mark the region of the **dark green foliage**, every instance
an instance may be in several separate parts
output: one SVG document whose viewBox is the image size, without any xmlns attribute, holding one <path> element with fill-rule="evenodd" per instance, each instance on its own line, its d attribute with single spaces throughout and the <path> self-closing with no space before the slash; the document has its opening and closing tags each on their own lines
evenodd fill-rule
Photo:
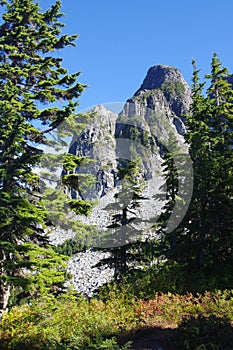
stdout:
<svg viewBox="0 0 233 350">
<path fill-rule="evenodd" d="M 174 93 L 178 95 L 178 96 L 182 95 L 183 92 L 184 94 L 185 89 L 183 84 L 181 82 L 177 81 L 172 82 L 172 81 L 170 82 L 166 82 L 162 84 L 161 89 L 166 95 L 170 95 Z"/>
<path fill-rule="evenodd" d="M 63 254 L 70 257 L 79 252 L 83 250 L 84 247 L 82 245 L 80 241 L 80 239 L 70 239 L 54 247 L 54 250 L 60 254 Z"/>
<path fill-rule="evenodd" d="M 170 136 L 171 140 L 170 146 L 170 151 L 166 148 L 163 152 L 163 160 L 164 160 L 162 164 L 165 182 L 162 188 L 162 197 L 165 190 L 166 194 L 166 203 L 163 208 L 161 214 L 156 223 L 155 227 L 158 233 L 165 231 L 168 221 L 171 215 L 175 205 L 178 196 L 179 186 L 179 182 L 178 171 L 175 159 L 178 154 L 178 149 L 176 145 L 176 140 Z"/>
<path fill-rule="evenodd" d="M 77 222 L 75 227 L 74 228 L 75 232 L 76 232 L 75 236 L 71 239 L 69 239 L 60 244 L 56 246 L 54 246 L 54 250 L 60 254 L 66 255 L 67 256 L 71 256 L 82 251 L 85 251 L 88 247 L 89 249 L 93 240 L 97 241 L 98 239 L 98 231 L 96 227 L 92 225 L 87 225 L 80 223 L 82 222 Z M 72 227 L 72 222 L 71 225 Z"/>
<path fill-rule="evenodd" d="M 228 318 L 217 317 L 212 315 L 213 316 L 206 317 L 202 316 L 183 319 L 179 326 L 179 337 L 175 338 L 176 350 L 231 350 L 233 342 L 233 328 L 231 324 L 231 320 Z"/>
<path fill-rule="evenodd" d="M 57 269 L 57 274 L 55 278 L 58 284 L 64 280 L 64 275 L 60 274 L 61 258 L 46 247 L 47 240 L 42 235 L 45 227 L 48 222 L 48 214 L 40 200 L 39 178 L 33 170 L 40 162 L 42 154 L 41 145 L 53 144 L 51 134 L 67 117 L 74 118 L 74 113 L 84 86 L 77 81 L 79 73 L 68 75 L 66 69 L 62 67 L 62 58 L 56 56 L 59 49 L 74 45 L 77 35 L 70 36 L 60 34 L 63 25 L 60 21 L 60 12 L 61 2 L 57 1 L 51 8 L 44 12 L 40 10 L 38 4 L 31 0 L 11 0 L 0 2 L 6 7 L 2 17 L 3 21 L 0 27 L 0 168 L 0 269 L 1 276 L 0 283 L 0 308 L 2 312 L 6 309 L 11 288 L 15 285 L 27 285 L 31 280 L 25 272 L 31 269 L 43 275 L 42 260 L 47 268 L 52 264 L 51 273 Z M 49 285 L 52 276 L 48 277 L 47 271 L 44 275 Z M 60 100 L 60 107 L 54 107 L 53 103 Z M 33 282 L 36 286 L 40 281 L 35 277 Z"/>
<path fill-rule="evenodd" d="M 137 210 L 141 205 L 142 201 L 146 199 L 141 193 L 143 188 L 143 181 L 137 161 L 122 161 L 122 163 L 118 170 L 118 180 L 121 181 L 118 192 L 114 196 L 116 201 L 107 205 L 105 209 L 114 214 L 112 216 L 112 223 L 107 228 L 107 233 L 104 234 L 101 245 L 103 246 L 102 250 L 110 252 L 110 257 L 103 260 L 100 264 L 106 264 L 109 266 L 114 268 L 114 274 L 115 280 L 121 281 L 129 272 L 137 261 L 141 261 L 142 256 L 136 248 L 137 242 L 140 242 L 142 231 L 138 226 L 143 223 L 143 219 L 140 219 L 137 214 Z"/>
<path fill-rule="evenodd" d="M 233 240 L 232 222 L 233 218 L 232 192 L 233 186 L 232 168 L 233 162 L 232 150 L 233 110 L 233 91 L 227 81 L 228 74 L 226 69 L 222 67 L 215 53 L 212 62 L 212 73 L 206 77 L 210 80 L 210 86 L 207 90 L 207 96 L 203 91 L 204 83 L 200 83 L 198 73 L 194 63 L 193 86 L 192 94 L 193 100 L 190 113 L 187 117 L 187 124 L 188 130 L 185 137 L 189 145 L 189 151 L 193 163 L 194 179 L 194 188 L 191 203 L 183 221 L 172 233 L 175 245 L 168 244 L 163 253 L 168 260 L 163 270 L 168 269 L 171 276 L 173 267 L 177 266 L 179 273 L 174 281 L 177 288 L 183 290 L 200 291 L 217 288 L 230 288 L 233 282 L 232 277 L 233 256 L 232 252 Z"/>
</svg>

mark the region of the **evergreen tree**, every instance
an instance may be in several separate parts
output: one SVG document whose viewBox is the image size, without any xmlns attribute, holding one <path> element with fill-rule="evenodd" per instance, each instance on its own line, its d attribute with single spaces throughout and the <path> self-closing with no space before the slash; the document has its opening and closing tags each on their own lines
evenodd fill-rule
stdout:
<svg viewBox="0 0 233 350">
<path fill-rule="evenodd" d="M 166 202 L 162 210 L 162 212 L 157 221 L 154 227 L 156 230 L 158 236 L 161 240 L 160 244 L 167 246 L 167 244 L 172 251 L 175 246 L 176 241 L 175 237 L 172 232 L 171 234 L 166 233 L 166 229 L 168 221 L 172 213 L 177 199 L 179 186 L 178 179 L 178 171 L 175 162 L 174 158 L 174 154 L 165 149 L 163 157 L 164 162 L 162 163 L 165 181 L 165 183 L 162 187 L 162 192 L 166 191 Z"/>
<path fill-rule="evenodd" d="M 91 240 L 96 236 L 97 230 L 95 226 L 84 224 L 76 215 L 83 216 L 81 215 L 89 216 L 93 207 L 96 203 L 96 201 L 83 199 L 83 195 L 88 191 L 93 184 L 95 180 L 92 175 L 79 172 L 79 165 L 82 164 L 82 168 L 84 168 L 92 161 L 86 157 L 81 157 L 68 153 L 63 154 L 44 153 L 41 162 L 40 177 L 42 197 L 41 202 L 49 213 L 50 231 L 54 231 L 54 228 L 65 232 L 69 230 L 75 237 L 73 242 L 69 242 L 76 245 L 76 249 L 82 250 L 84 247 L 89 245 Z M 59 131 L 57 135 L 59 139 Z M 77 240 L 79 240 L 79 244 L 77 244 Z M 51 182 L 52 186 L 49 185 Z"/>
<path fill-rule="evenodd" d="M 48 218 L 48 214 L 41 204 L 38 185 L 38 177 L 33 170 L 40 162 L 42 152 L 40 148 L 40 144 L 49 145 L 52 141 L 51 134 L 66 118 L 74 116 L 75 108 L 78 103 L 78 99 L 84 88 L 77 80 L 79 73 L 67 74 L 67 70 L 62 67 L 62 58 L 56 56 L 59 50 L 74 44 L 77 35 L 60 35 L 63 25 L 59 20 L 62 15 L 60 12 L 61 4 L 59 0 L 45 12 L 41 11 L 37 3 L 32 0 L 1 0 L 0 4 L 5 7 L 5 12 L 2 17 L 4 22 L 0 27 L 0 167 L 0 298 L 0 313 L 4 312 L 7 308 L 8 302 L 12 287 L 16 285 L 24 286 L 30 282 L 30 278 L 25 278 L 25 272 L 37 265 L 37 260 L 42 259 L 48 255 L 46 246 L 47 242 L 43 237 L 43 231 Z M 61 265 L 60 258 L 54 255 L 48 266 L 55 272 L 54 280 L 61 281 L 58 276 L 60 272 L 56 269 Z M 54 107 L 54 102 L 60 102 L 59 107 Z M 29 257 L 33 255 L 33 260 Z"/>
<path fill-rule="evenodd" d="M 210 81 L 210 86 L 207 90 L 207 96 L 203 91 L 204 83 L 200 83 L 199 74 L 194 63 L 191 113 L 187 117 L 187 126 L 188 130 L 185 136 L 193 163 L 194 179 L 194 189 L 191 203 L 183 221 L 172 233 L 176 241 L 175 250 L 168 246 L 165 254 L 168 259 L 167 264 L 178 264 L 182 277 L 182 290 L 205 290 L 209 288 L 229 288 L 232 284 L 232 248 L 233 240 L 232 219 L 233 215 L 232 198 L 232 124 L 233 92 L 227 81 L 228 74 L 226 69 L 222 67 L 215 53 L 212 62 L 212 69 L 211 74 L 206 76 Z"/>
<path fill-rule="evenodd" d="M 145 220 L 139 217 L 137 210 L 141 207 L 142 201 L 147 199 L 142 195 L 143 185 L 142 173 L 141 175 L 138 161 L 124 161 L 122 160 L 118 170 L 118 181 L 120 181 L 117 191 L 114 196 L 116 201 L 107 205 L 105 209 L 110 213 L 112 213 L 112 220 L 111 224 L 107 226 L 107 233 L 105 233 L 102 244 L 104 248 L 99 249 L 110 253 L 110 257 L 102 260 L 101 265 L 104 264 L 114 268 L 114 278 L 121 281 L 135 266 L 136 261 L 143 259 L 137 248 L 142 237 L 143 227 L 142 227 Z"/>
<path fill-rule="evenodd" d="M 179 261 L 183 261 L 185 267 L 191 270 L 196 269 L 198 270 L 202 268 L 203 262 L 204 247 L 203 243 L 205 239 L 206 231 L 206 211 L 208 206 L 206 202 L 208 198 L 207 194 L 208 190 L 209 180 L 207 174 L 211 173 L 211 167 L 209 147 L 209 125 L 208 102 L 203 95 L 203 91 L 204 83 L 201 83 L 199 79 L 199 72 L 196 68 L 195 60 L 193 63 L 194 70 L 193 75 L 192 102 L 190 113 L 187 117 L 187 131 L 185 135 L 186 141 L 190 145 L 189 150 L 193 164 L 194 178 L 194 189 L 191 204 L 182 224 L 177 228 L 176 233 L 178 244 L 174 257 Z M 185 262 L 185 255 L 189 259 Z"/>
<path fill-rule="evenodd" d="M 211 141 L 209 145 L 212 158 L 212 168 L 211 187 L 209 193 L 209 200 L 210 204 L 209 215 L 209 235 L 210 239 L 209 250 L 209 260 L 218 274 L 221 281 L 221 275 L 228 286 L 232 283 L 231 273 L 233 264 L 233 254 L 232 250 L 233 242 L 233 205 L 232 201 L 233 191 L 233 178 L 232 174 L 233 164 L 233 91 L 231 86 L 228 82 L 229 72 L 223 66 L 215 53 L 212 60 L 211 74 L 206 76 L 210 81 L 210 86 L 207 92 L 207 98 L 209 105 L 210 125 L 210 131 Z"/>
</svg>

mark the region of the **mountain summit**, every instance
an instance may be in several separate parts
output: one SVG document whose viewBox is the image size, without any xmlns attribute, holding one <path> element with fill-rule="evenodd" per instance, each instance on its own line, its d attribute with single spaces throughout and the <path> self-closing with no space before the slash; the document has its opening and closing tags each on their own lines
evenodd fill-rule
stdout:
<svg viewBox="0 0 233 350">
<path fill-rule="evenodd" d="M 187 85 L 180 71 L 176 68 L 171 66 L 160 65 L 156 65 L 151 67 L 148 71 L 144 80 L 139 90 L 147 90 L 162 89 L 162 87 L 164 83 L 173 82 L 180 82 L 186 85 Z"/>
<path fill-rule="evenodd" d="M 134 96 L 139 96 L 143 94 L 147 91 L 147 96 L 149 91 L 161 91 L 169 104 L 171 110 L 179 117 L 183 120 L 183 115 L 188 112 L 191 101 L 191 93 L 190 89 L 181 72 L 177 68 L 169 66 L 161 65 L 155 65 L 149 69 L 143 82 L 140 88 L 136 92 Z"/>
</svg>

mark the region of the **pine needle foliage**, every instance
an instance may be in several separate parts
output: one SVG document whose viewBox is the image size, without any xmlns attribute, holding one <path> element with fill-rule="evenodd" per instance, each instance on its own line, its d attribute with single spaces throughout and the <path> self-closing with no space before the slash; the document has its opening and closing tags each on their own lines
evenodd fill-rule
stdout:
<svg viewBox="0 0 233 350">
<path fill-rule="evenodd" d="M 78 104 L 78 99 L 86 86 L 78 82 L 79 72 L 71 74 L 62 66 L 62 59 L 59 55 L 59 51 L 68 46 L 74 46 L 78 35 L 70 35 L 62 34 L 63 25 L 60 20 L 63 15 L 60 11 L 62 1 L 58 1 L 44 12 L 40 9 L 38 3 L 32 0 L 6 0 L 0 1 L 0 5 L 4 7 L 0 29 L 0 275 L 0 312 L 5 312 L 7 306 L 12 287 L 17 285 L 21 286 L 31 282 L 24 272 L 41 262 L 39 257 L 43 260 L 48 254 L 47 242 L 43 237 L 43 232 L 48 222 L 48 214 L 40 202 L 39 183 L 39 178 L 33 169 L 39 164 L 43 153 L 41 145 L 49 145 L 52 141 L 52 133 L 63 122 L 68 128 L 73 123 L 66 121 L 70 118 L 75 121 L 75 109 Z M 59 271 L 61 264 L 60 258 L 55 253 L 52 259 L 47 259 L 48 266 L 52 266 L 51 272 L 57 273 L 56 279 L 59 284 L 64 278 Z M 31 256 L 38 257 L 31 260 Z"/>
</svg>

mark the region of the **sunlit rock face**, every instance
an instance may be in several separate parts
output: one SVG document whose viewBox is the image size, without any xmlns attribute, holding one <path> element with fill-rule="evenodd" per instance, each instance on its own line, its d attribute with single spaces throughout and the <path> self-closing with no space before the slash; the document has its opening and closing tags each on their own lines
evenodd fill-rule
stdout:
<svg viewBox="0 0 233 350">
<path fill-rule="evenodd" d="M 74 137 L 70 146 L 69 152 L 80 157 L 88 157 L 94 161 L 86 167 L 81 165 L 76 171 L 79 172 L 92 174 L 96 179 L 95 183 L 84 193 L 73 193 L 73 198 L 81 197 L 84 199 L 99 199 L 106 195 L 107 192 L 115 186 L 115 180 L 117 167 L 116 152 L 116 145 L 115 134 L 116 122 L 118 115 L 108 110 L 103 105 L 98 105 L 91 110 L 93 117 L 86 130 L 84 130 L 81 134 Z"/>
</svg>

